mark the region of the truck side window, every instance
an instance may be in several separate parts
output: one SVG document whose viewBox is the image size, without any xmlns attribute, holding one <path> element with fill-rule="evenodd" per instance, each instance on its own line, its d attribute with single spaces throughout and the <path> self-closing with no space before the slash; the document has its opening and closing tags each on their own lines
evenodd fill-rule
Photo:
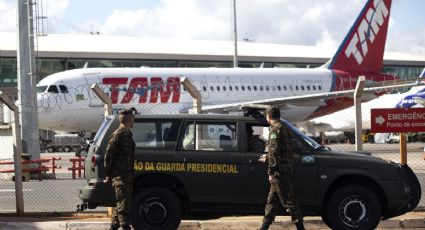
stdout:
<svg viewBox="0 0 425 230">
<path fill-rule="evenodd" d="M 291 132 L 292 146 L 294 152 L 301 154 L 305 153 L 309 153 L 309 149 L 307 148 L 305 144 L 298 139 L 293 132 Z"/>
<path fill-rule="evenodd" d="M 178 128 L 179 130 L 180 122 L 178 121 L 144 121 L 142 122 L 136 122 L 134 125 L 134 130 L 137 130 L 137 132 L 133 132 L 133 138 L 136 144 L 136 147 L 154 149 L 174 149 L 176 143 Z"/>
<path fill-rule="evenodd" d="M 215 122 L 209 123 L 207 122 L 197 123 L 189 122 L 185 126 L 184 134 L 180 142 L 180 150 L 215 151 L 237 151 L 236 123 L 232 122 L 225 122 L 221 123 Z"/>
<path fill-rule="evenodd" d="M 248 141 L 244 142 L 248 144 L 248 151 L 251 152 L 262 153 L 266 152 L 266 140 L 267 140 L 264 135 L 268 135 L 263 130 L 268 128 L 265 126 L 260 125 L 256 124 L 247 124 L 246 126 L 247 140 Z"/>
</svg>

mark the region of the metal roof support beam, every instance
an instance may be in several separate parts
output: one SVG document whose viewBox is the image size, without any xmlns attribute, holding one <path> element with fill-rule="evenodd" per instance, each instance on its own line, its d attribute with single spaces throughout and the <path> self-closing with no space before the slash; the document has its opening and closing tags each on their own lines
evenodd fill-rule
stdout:
<svg viewBox="0 0 425 230">
<path fill-rule="evenodd" d="M 365 76 L 360 76 L 358 79 L 356 87 L 354 94 L 354 98 L 355 114 L 356 117 L 355 122 L 355 137 L 356 151 L 361 151 L 363 150 L 362 135 L 362 117 L 361 104 L 361 100 L 363 92 L 365 85 Z"/>
<path fill-rule="evenodd" d="M 23 215 L 24 213 L 23 187 L 22 180 L 22 173 L 21 152 L 22 154 L 21 126 L 19 120 L 19 108 L 15 104 L 15 103 L 5 96 L 0 92 L 0 101 L 8 106 L 9 109 L 13 111 L 14 115 L 14 120 L 12 128 L 14 149 L 14 153 L 15 185 L 16 207 L 16 211 L 18 215 Z"/>
<path fill-rule="evenodd" d="M 94 92 L 100 99 L 104 104 L 105 112 L 105 118 L 110 115 L 112 115 L 112 102 L 110 98 L 104 92 L 99 85 L 100 84 L 95 83 L 91 85 L 91 88 Z"/>
<path fill-rule="evenodd" d="M 200 114 L 202 111 L 202 97 L 196 86 L 194 86 L 190 79 L 186 77 L 182 77 L 181 79 L 180 77 L 180 82 L 185 88 L 193 98 L 193 104 L 194 108 L 193 110 L 195 114 Z"/>
</svg>

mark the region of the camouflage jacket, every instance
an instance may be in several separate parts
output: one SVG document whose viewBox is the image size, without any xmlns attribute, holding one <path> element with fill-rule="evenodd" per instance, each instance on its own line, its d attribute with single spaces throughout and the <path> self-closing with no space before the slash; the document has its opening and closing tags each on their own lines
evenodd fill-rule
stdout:
<svg viewBox="0 0 425 230">
<path fill-rule="evenodd" d="M 281 122 L 277 122 L 270 126 L 268 149 L 268 157 L 267 155 L 268 163 L 268 174 L 274 176 L 283 170 L 290 169 L 288 170 L 292 171 L 293 164 L 293 155 L 291 139 L 290 132 Z"/>
<path fill-rule="evenodd" d="M 118 176 L 128 178 L 133 178 L 134 156 L 135 144 L 132 137 L 132 132 L 119 127 L 111 136 L 110 140 L 107 147 L 105 157 L 105 173 L 107 177 L 113 178 Z"/>
</svg>

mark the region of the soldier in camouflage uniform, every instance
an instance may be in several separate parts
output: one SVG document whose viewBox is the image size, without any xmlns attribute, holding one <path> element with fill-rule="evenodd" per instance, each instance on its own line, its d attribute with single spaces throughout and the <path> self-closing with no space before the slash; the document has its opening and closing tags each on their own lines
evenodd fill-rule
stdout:
<svg viewBox="0 0 425 230">
<path fill-rule="evenodd" d="M 259 162 L 268 162 L 268 172 L 270 184 L 270 188 L 265 209 L 265 215 L 263 219 L 263 223 L 260 230 L 267 230 L 270 225 L 274 220 L 278 210 L 280 203 L 291 216 L 292 221 L 296 226 L 298 230 L 304 230 L 303 221 L 303 216 L 298 204 L 294 198 L 293 183 L 293 156 L 290 132 L 282 123 L 280 119 L 280 110 L 276 107 L 271 107 L 266 110 L 266 119 L 271 126 L 270 128 L 268 148 L 268 155 L 260 158 Z"/>
<path fill-rule="evenodd" d="M 131 201 L 133 184 L 133 176 L 134 154 L 135 144 L 132 137 L 132 133 L 130 129 L 133 127 L 134 121 L 133 110 L 125 110 L 120 113 L 119 118 L 120 124 L 119 128 L 112 134 L 106 150 L 105 159 L 105 164 L 106 182 L 112 182 L 112 186 L 114 187 L 116 199 L 116 205 L 113 210 L 110 229 L 113 230 L 117 229 L 121 226 L 124 230 L 131 229 L 129 219 Z"/>
</svg>

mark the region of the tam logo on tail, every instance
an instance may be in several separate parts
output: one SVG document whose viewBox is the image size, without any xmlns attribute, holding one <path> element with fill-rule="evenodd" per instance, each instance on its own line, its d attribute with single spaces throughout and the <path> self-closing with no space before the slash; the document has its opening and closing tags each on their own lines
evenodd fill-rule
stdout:
<svg viewBox="0 0 425 230">
<path fill-rule="evenodd" d="M 345 53 L 348 58 L 352 55 L 354 56 L 358 64 L 361 65 L 362 62 L 368 51 L 368 44 L 366 40 L 367 38 L 373 44 L 375 37 L 379 32 L 380 26 L 382 26 L 384 22 L 384 19 L 388 17 L 389 12 L 382 0 L 380 1 L 374 1 L 375 10 L 371 7 L 368 11 L 365 18 L 361 22 L 360 26 L 359 26 L 357 31 L 352 38 L 348 46 L 345 50 Z M 362 54 L 357 48 L 360 44 L 361 46 Z"/>
<path fill-rule="evenodd" d="M 369 0 L 366 4 L 361 13 L 357 19 L 333 58 L 328 68 L 333 69 L 349 71 L 374 72 L 379 73 L 381 72 L 382 63 L 390 14 L 391 0 Z"/>
</svg>

